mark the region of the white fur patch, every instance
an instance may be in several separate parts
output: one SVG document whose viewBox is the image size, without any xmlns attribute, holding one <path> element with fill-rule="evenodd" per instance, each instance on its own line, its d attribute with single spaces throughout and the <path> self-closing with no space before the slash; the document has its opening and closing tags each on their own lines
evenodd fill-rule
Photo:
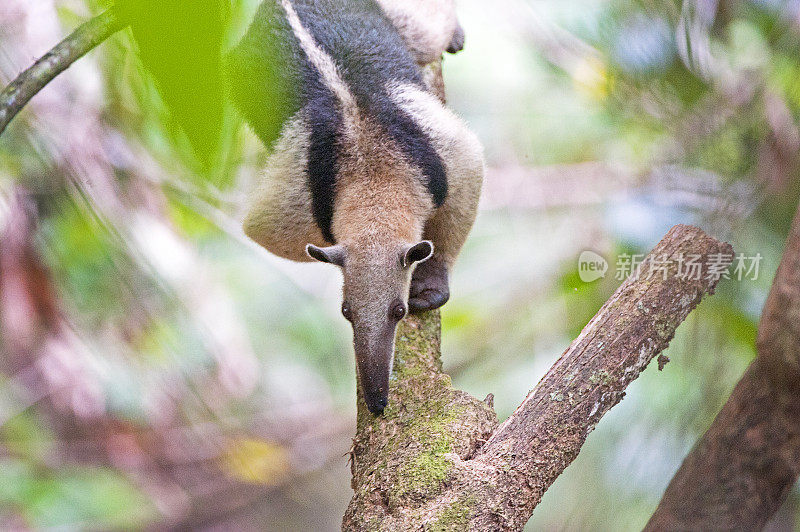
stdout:
<svg viewBox="0 0 800 532">
<path fill-rule="evenodd" d="M 355 98 L 346 83 L 341 76 L 335 63 L 331 57 L 319 47 L 311 33 L 304 27 L 297 13 L 289 0 L 281 0 L 281 5 L 285 12 L 290 25 L 309 61 L 318 71 L 322 77 L 325 84 L 334 94 L 341 104 L 346 134 L 355 132 L 355 128 L 359 121 L 359 113 Z"/>
<path fill-rule="evenodd" d="M 307 121 L 301 112 L 284 125 L 282 134 L 269 158 L 263 174 L 257 186 L 251 195 L 247 214 L 244 221 L 244 231 L 253 240 L 274 254 L 294 261 L 309 261 L 304 245 L 311 243 L 324 247 L 325 242 L 313 216 L 311 194 L 307 185 L 307 160 L 310 133 L 305 125 Z"/>
<path fill-rule="evenodd" d="M 399 106 L 412 115 L 422 128 L 430 132 L 436 131 L 448 137 L 455 136 L 465 128 L 463 122 L 451 111 L 442 104 L 440 100 L 430 92 L 410 84 L 394 84 L 388 88 L 392 98 Z"/>
<path fill-rule="evenodd" d="M 420 64 L 424 64 L 437 60 L 449 45 L 452 39 L 457 26 L 455 4 L 454 0 L 377 0 L 386 15 L 393 23 Z"/>
<path fill-rule="evenodd" d="M 395 84 L 389 87 L 389 93 L 394 101 L 415 120 L 418 125 L 430 136 L 436 149 L 448 168 L 448 181 L 452 179 L 451 171 L 467 167 L 471 169 L 483 165 L 483 149 L 476 136 L 469 129 L 464 122 L 449 109 L 432 93 L 410 84 Z"/>
</svg>

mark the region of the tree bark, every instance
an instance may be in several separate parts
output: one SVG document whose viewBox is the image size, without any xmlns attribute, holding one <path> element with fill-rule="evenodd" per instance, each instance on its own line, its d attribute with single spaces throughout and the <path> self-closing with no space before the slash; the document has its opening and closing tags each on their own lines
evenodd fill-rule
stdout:
<svg viewBox="0 0 800 532">
<path fill-rule="evenodd" d="M 647 257 L 636 274 L 627 279 L 508 420 L 498 426 L 490 401 L 481 401 L 451 387 L 450 378 L 441 371 L 438 312 L 408 319 L 398 330 L 398 344 L 389 405 L 382 417 L 373 417 L 359 398 L 358 428 L 351 453 L 354 494 L 342 524 L 344 530 L 521 530 L 548 487 L 572 461 L 601 417 L 624 397 L 624 391 L 654 357 L 666 348 L 677 327 L 705 295 L 713 292 L 719 277 L 704 269 L 698 278 L 679 274 L 680 258 L 699 254 L 702 264 L 716 262 L 726 267 L 733 258 L 731 246 L 716 241 L 695 227 L 675 226 Z"/>
<path fill-rule="evenodd" d="M 757 342 L 758 356 L 745 373 L 712 425 L 687 457 L 669 485 L 646 530 L 696 530 L 723 529 L 760 530 L 783 503 L 800 472 L 800 208 L 792 226 L 783 257 L 762 315 Z"/>
</svg>

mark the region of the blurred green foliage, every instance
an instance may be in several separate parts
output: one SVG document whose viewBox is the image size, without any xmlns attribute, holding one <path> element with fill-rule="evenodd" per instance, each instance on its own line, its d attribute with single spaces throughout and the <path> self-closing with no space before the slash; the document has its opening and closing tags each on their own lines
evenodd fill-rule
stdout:
<svg viewBox="0 0 800 532">
<path fill-rule="evenodd" d="M 483 211 L 453 275 L 452 299 L 443 312 L 444 361 L 456 385 L 479 397 L 493 392 L 500 416 L 508 415 L 615 289 L 614 262 L 618 255 L 644 253 L 675 223 L 697 223 L 732 243 L 738 252 L 765 257 L 757 280 L 728 281 L 680 327 L 663 372 L 650 366 L 588 440 L 578 459 L 548 492 L 530 524 L 530 530 L 640 530 L 685 453 L 708 426 L 753 355 L 759 316 L 800 191 L 791 147 L 800 117 L 800 32 L 796 5 L 778 0 L 722 2 L 712 23 L 700 27 L 686 57 L 680 38 L 683 2 L 641 0 L 508 3 L 509 14 L 479 0 L 464 0 L 460 13 L 469 38 L 466 51 L 445 61 L 449 102 L 468 121 L 485 144 L 490 171 L 486 187 L 498 187 L 508 169 L 554 165 L 554 172 L 530 175 L 532 190 L 558 190 L 536 180 L 572 177 L 576 162 L 622 167 L 629 180 L 608 192 L 605 173 L 530 206 L 510 204 Z M 345 458 L 353 418 L 354 376 L 349 327 L 339 316 L 339 277 L 324 266 L 288 264 L 269 257 L 245 242 L 237 221 L 267 155 L 261 140 L 246 128 L 226 100 L 225 58 L 245 31 L 259 2 L 124 0 L 134 31 L 121 33 L 65 75 L 58 89 L 65 110 L 34 106 L 0 138 L 0 192 L 22 184 L 34 192 L 39 214 L 34 246 L 50 273 L 64 320 L 82 343 L 70 362 L 84 361 L 79 372 L 102 397 L 102 420 L 172 442 L 185 432 L 196 438 L 180 448 L 205 452 L 196 464 L 179 453 L 155 457 L 160 465 L 186 464 L 204 487 L 233 479 L 275 484 L 241 518 L 277 529 L 337 529 L 348 497 Z M 22 377 L 26 366 L 3 369 L 0 427 L 0 526 L 69 529 L 159 528 L 168 518 L 156 493 L 180 494 L 190 499 L 185 519 L 226 495 L 211 496 L 179 476 L 155 490 L 125 466 L 98 452 L 88 464 L 68 455 L 63 427 L 83 423 L 53 398 L 27 398 Z M 583 284 L 576 270 L 578 254 L 589 248 L 608 258 L 611 268 L 605 279 Z M 68 113 L 73 106 L 79 116 L 96 122 L 98 151 L 106 166 L 88 170 L 73 137 L 96 131 Z M 85 18 L 72 2 L 62 2 L 57 13 L 66 28 Z M 570 197 L 597 188 L 597 197 L 583 204 Z M 263 113 L 273 128 L 281 123 L 279 109 Z M 0 32 L 3 51 L 23 45 Z M 119 201 L 100 202 L 106 189 Z M 73 95 L 97 94 L 88 103 Z"/>
<path fill-rule="evenodd" d="M 155 79 L 157 87 L 181 128 L 186 134 L 195 152 L 203 163 L 209 164 L 217 160 L 221 143 L 224 109 L 223 47 L 228 30 L 230 4 L 229 0 L 120 0 L 116 6 L 124 20 L 129 21 L 142 62 Z"/>
<path fill-rule="evenodd" d="M 129 529 L 142 527 L 156 516 L 152 503 L 121 475 L 113 470 L 97 468 L 64 467 L 54 471 L 45 466 L 35 467 L 24 461 L 11 459 L 0 459 L 0 467 L 3 471 L 4 482 L 0 484 L 0 505 L 18 509 L 30 526 L 39 529 Z"/>
</svg>

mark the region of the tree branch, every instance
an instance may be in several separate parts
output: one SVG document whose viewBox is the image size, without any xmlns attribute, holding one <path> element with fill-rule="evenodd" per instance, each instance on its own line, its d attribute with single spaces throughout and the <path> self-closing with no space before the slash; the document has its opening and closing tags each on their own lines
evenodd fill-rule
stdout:
<svg viewBox="0 0 800 532">
<path fill-rule="evenodd" d="M 798 207 L 787 241 L 783 256 L 762 314 L 757 341 L 758 355 L 776 386 L 800 394 L 800 207 Z"/>
<path fill-rule="evenodd" d="M 359 400 L 359 424 L 351 455 L 354 495 L 342 525 L 347 530 L 521 530 L 545 491 L 577 455 L 585 439 L 603 415 L 623 397 L 626 386 L 668 345 L 677 327 L 706 294 L 713 292 L 718 280 L 704 271 L 698 279 L 678 275 L 678 258 L 699 255 L 702 263 L 717 262 L 726 267 L 732 259 L 732 248 L 709 237 L 696 227 L 675 226 L 642 263 L 641 275 L 630 277 L 617 291 L 511 417 L 499 427 L 490 405 L 451 387 L 449 377 L 442 373 L 439 357 L 439 322 L 437 313 L 409 319 L 399 330 L 395 372 L 391 383 L 390 404 L 383 417 L 373 418 Z M 669 268 L 650 276 L 650 265 L 667 264 Z"/>
<path fill-rule="evenodd" d="M 783 257 L 762 315 L 757 343 L 758 356 L 748 369 L 711 426 L 684 461 L 668 487 L 646 530 L 761 529 L 781 505 L 800 473 L 800 345 L 800 208 L 792 226 Z"/>
<path fill-rule="evenodd" d="M 495 432 L 482 451 L 482 455 L 495 457 L 517 455 L 509 462 L 522 471 L 537 470 L 527 473 L 528 481 L 541 482 L 544 490 L 577 455 L 586 437 L 603 415 L 621 400 L 625 389 L 644 369 L 655 355 L 666 349 L 678 326 L 696 306 L 705 294 L 713 291 L 717 281 L 704 274 L 698 279 L 682 278 L 677 275 L 677 261 L 695 254 L 702 255 L 704 264 L 714 256 L 722 256 L 727 266 L 733 260 L 732 248 L 713 239 L 695 227 L 676 225 L 642 263 L 639 278 L 632 276 L 622 285 L 584 329 L 580 335 L 521 405 Z M 656 269 L 656 262 L 665 260 L 671 265 L 666 277 Z"/>
<path fill-rule="evenodd" d="M 110 9 L 105 12 L 83 24 L 70 35 L 53 48 L 22 73 L 0 93 L 0 136 L 4 132 L 7 126 L 34 96 L 56 77 L 84 55 L 127 25 L 119 19 L 114 9 Z"/>
</svg>

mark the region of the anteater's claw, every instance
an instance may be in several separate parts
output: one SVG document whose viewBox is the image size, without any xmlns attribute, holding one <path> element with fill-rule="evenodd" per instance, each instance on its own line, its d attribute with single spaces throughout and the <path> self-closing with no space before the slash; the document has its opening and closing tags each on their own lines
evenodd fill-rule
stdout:
<svg viewBox="0 0 800 532">
<path fill-rule="evenodd" d="M 454 54 L 464 49 L 465 42 L 465 34 L 463 29 L 460 24 L 459 24 L 447 49 L 448 53 Z"/>
<path fill-rule="evenodd" d="M 409 310 L 413 313 L 418 313 L 442 307 L 450 298 L 447 268 L 435 258 L 433 258 L 418 265 L 412 276 L 409 299 Z"/>
<path fill-rule="evenodd" d="M 449 300 L 449 293 L 430 289 L 428 289 L 409 299 L 409 310 L 413 313 L 418 313 L 426 311 L 433 310 L 442 306 Z"/>
</svg>

